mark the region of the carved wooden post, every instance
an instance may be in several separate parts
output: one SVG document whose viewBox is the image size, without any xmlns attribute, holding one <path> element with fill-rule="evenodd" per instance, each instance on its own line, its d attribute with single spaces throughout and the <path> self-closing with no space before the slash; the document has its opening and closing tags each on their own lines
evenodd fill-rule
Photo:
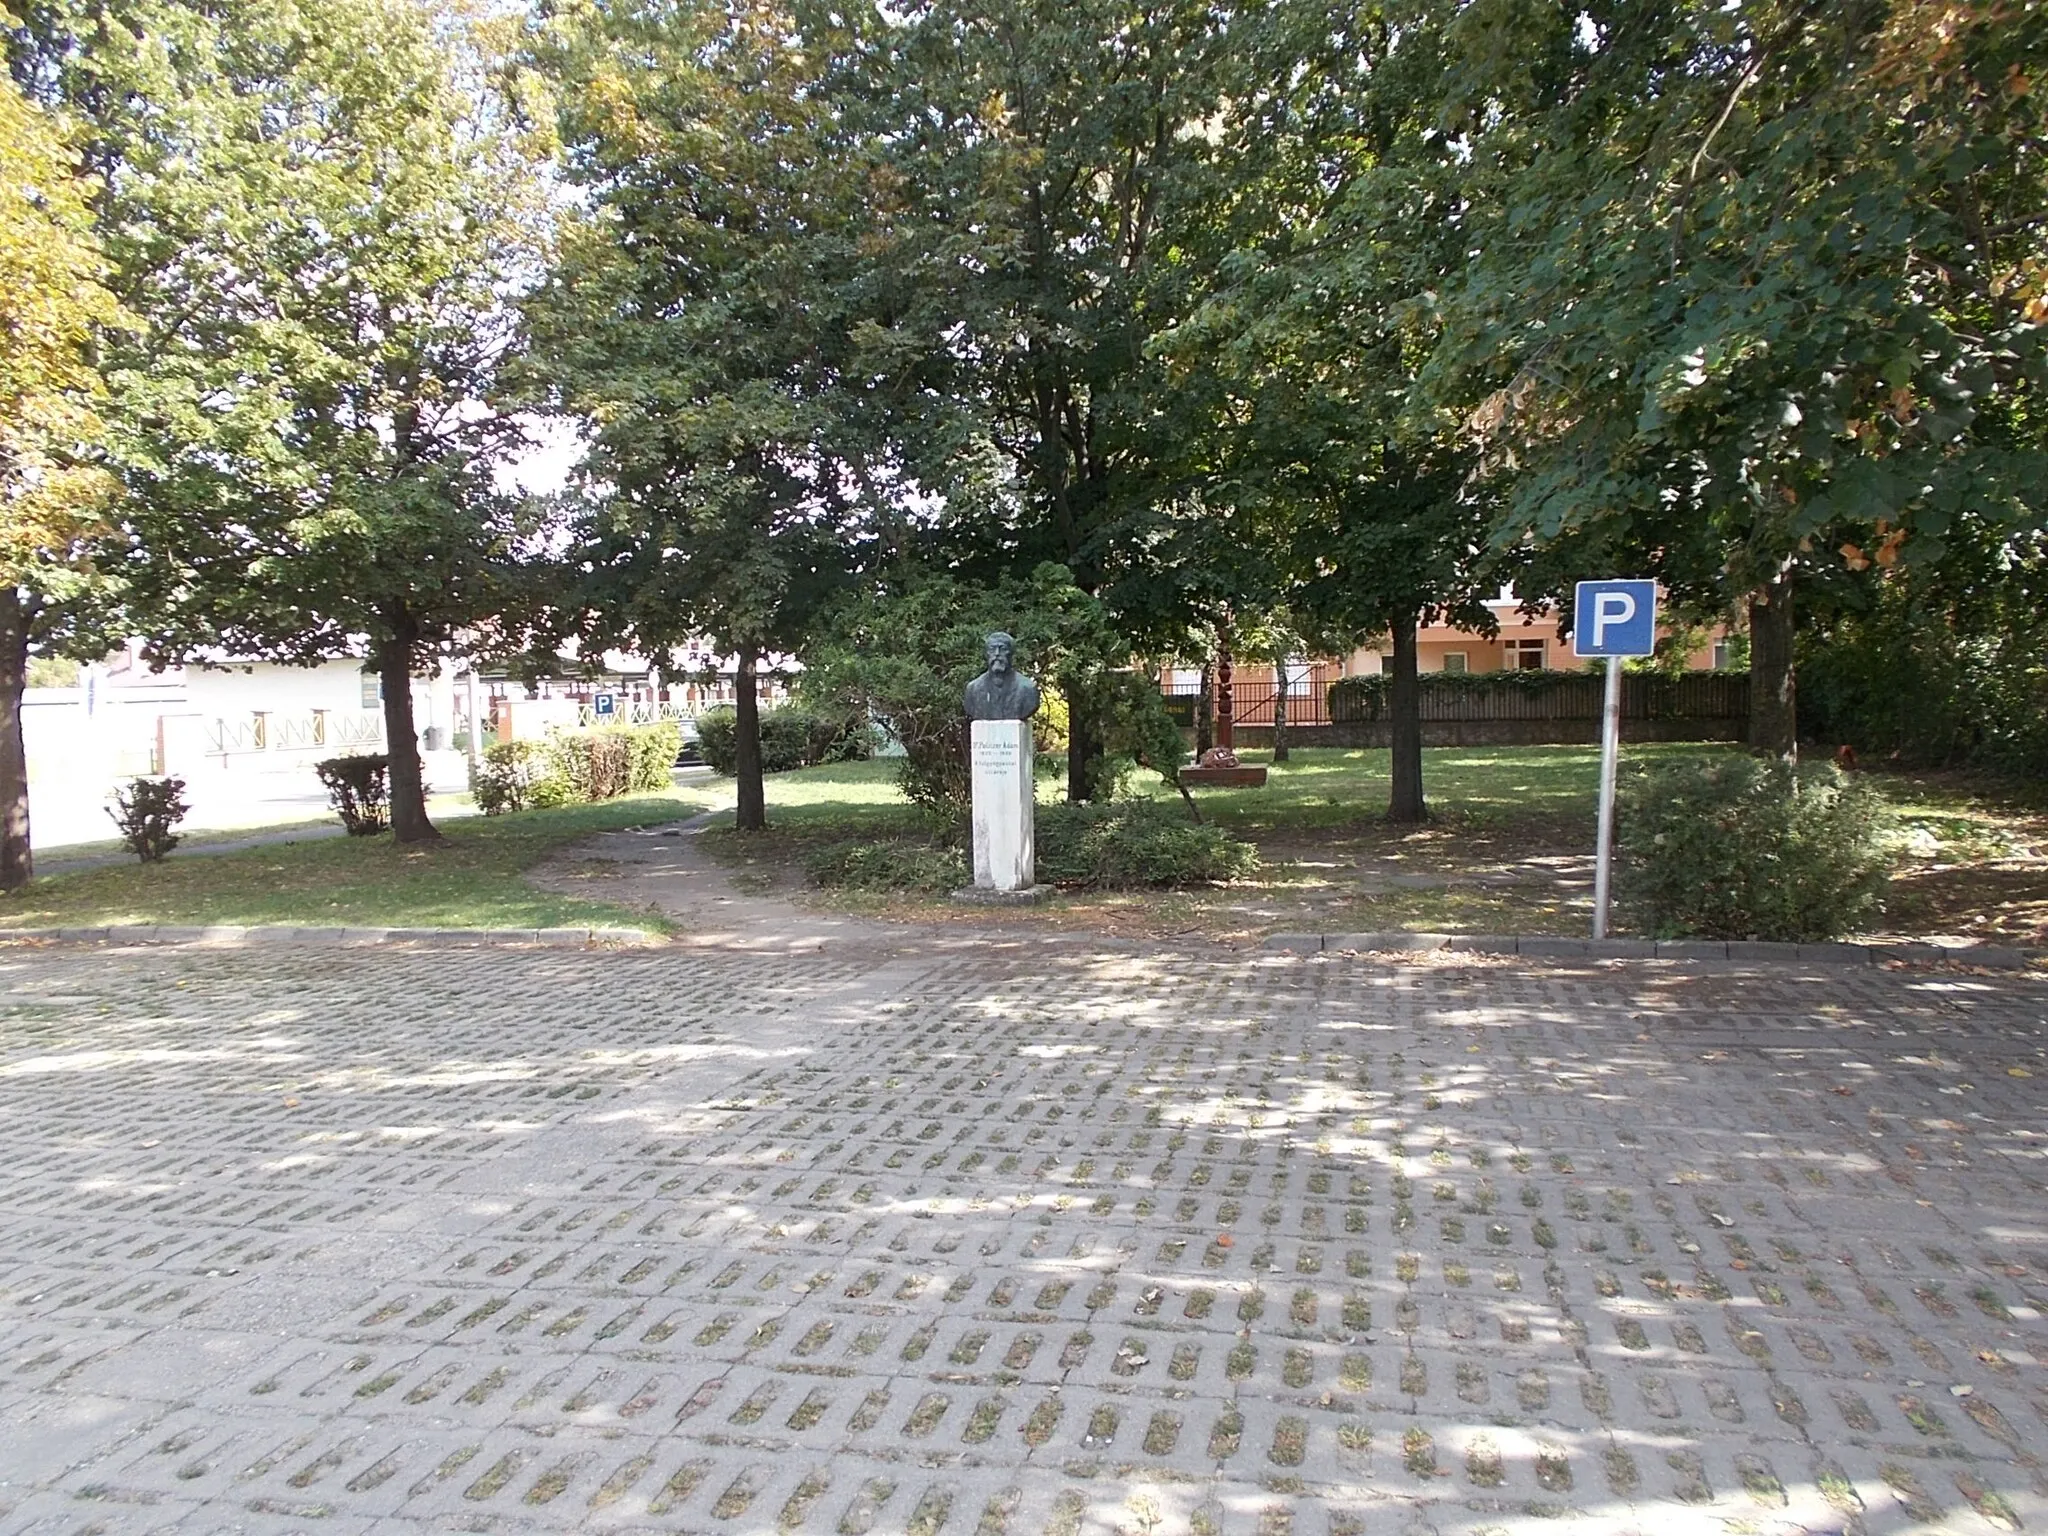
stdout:
<svg viewBox="0 0 2048 1536">
<path fill-rule="evenodd" d="M 1234 718 L 1232 680 L 1233 676 L 1231 655 L 1227 643 L 1219 643 L 1216 668 L 1217 680 L 1217 708 L 1215 732 L 1215 747 L 1225 752 L 1234 750 Z"/>
</svg>

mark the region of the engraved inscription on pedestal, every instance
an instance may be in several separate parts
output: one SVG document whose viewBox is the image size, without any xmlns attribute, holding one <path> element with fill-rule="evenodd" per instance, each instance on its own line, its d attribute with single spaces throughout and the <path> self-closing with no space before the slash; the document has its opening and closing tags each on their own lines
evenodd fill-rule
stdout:
<svg viewBox="0 0 2048 1536">
<path fill-rule="evenodd" d="M 1035 884 L 1033 772 L 1033 739 L 1029 723 L 1021 720 L 975 720 L 971 726 L 971 751 L 975 886 L 1005 892 L 1025 890 Z"/>
</svg>

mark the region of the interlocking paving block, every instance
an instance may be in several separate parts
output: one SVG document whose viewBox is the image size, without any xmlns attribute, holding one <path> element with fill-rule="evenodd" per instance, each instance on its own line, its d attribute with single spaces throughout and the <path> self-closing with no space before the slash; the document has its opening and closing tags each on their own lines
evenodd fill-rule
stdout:
<svg viewBox="0 0 2048 1536">
<path fill-rule="evenodd" d="M 671 947 L 19 948 L 0 981 L 0 1346 L 0 1527 L 17 1530 L 682 1530 L 975 1533 L 1641 1530 L 2039 1527 L 2048 1257 L 2035 1128 L 2048 1056 L 2048 979 L 1860 966 L 1624 967 L 1147 950 L 1084 944 L 783 954 Z"/>
</svg>

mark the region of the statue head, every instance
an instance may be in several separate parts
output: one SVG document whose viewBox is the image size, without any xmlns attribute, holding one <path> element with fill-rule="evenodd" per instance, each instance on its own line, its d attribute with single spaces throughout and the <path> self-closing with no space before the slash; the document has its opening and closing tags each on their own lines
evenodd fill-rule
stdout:
<svg viewBox="0 0 2048 1536">
<path fill-rule="evenodd" d="M 1006 632 L 997 631 L 988 635 L 985 642 L 987 668 L 990 673 L 1000 676 L 1010 674 L 1014 669 L 1014 638 Z"/>
</svg>

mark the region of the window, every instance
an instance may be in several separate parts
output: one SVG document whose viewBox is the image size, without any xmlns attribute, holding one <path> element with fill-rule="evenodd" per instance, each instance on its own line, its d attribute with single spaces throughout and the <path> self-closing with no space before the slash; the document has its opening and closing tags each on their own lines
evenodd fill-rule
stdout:
<svg viewBox="0 0 2048 1536">
<path fill-rule="evenodd" d="M 1283 665 L 1287 684 L 1287 690 L 1290 697 L 1308 697 L 1312 691 L 1312 665 L 1308 660 L 1297 658 L 1285 661 Z"/>
<path fill-rule="evenodd" d="M 379 708 L 382 702 L 381 675 L 365 671 L 360 674 L 360 707 L 366 710 L 373 710 Z"/>
<path fill-rule="evenodd" d="M 1441 669 L 1444 673 L 1463 674 L 1468 671 L 1468 653 L 1461 651 L 1448 651 L 1443 654 Z"/>
<path fill-rule="evenodd" d="M 1506 642 L 1506 667 L 1516 670 L 1541 670 L 1545 664 L 1546 643 L 1540 639 L 1512 639 Z"/>
<path fill-rule="evenodd" d="M 1730 663 L 1731 649 L 1728 641 L 1725 639 L 1714 642 L 1712 653 L 1712 667 L 1717 670 L 1726 669 Z"/>
</svg>

